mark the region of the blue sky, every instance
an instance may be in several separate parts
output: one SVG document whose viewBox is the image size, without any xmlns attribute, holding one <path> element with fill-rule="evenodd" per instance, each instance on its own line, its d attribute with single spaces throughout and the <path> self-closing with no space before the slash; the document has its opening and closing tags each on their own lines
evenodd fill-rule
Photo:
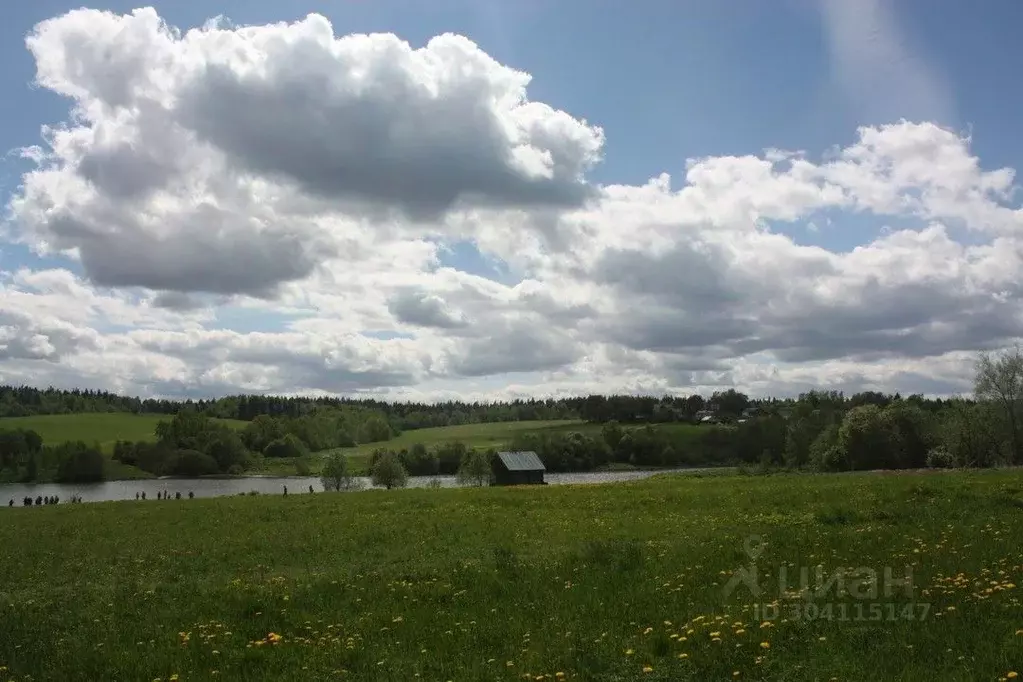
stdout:
<svg viewBox="0 0 1023 682">
<path fill-rule="evenodd" d="M 1023 66 L 1023 46 L 1017 36 L 1023 22 L 1023 4 L 1010 0 L 989 0 L 979 5 L 951 0 L 904 0 L 889 3 L 908 49 L 932 71 L 952 103 L 945 111 L 895 96 L 859 102 L 833 83 L 833 60 L 817 3 L 810 0 L 768 2 L 661 0 L 596 5 L 588 0 L 502 2 L 498 0 L 441 0 L 437 2 L 340 0 L 329 2 L 212 1 L 153 2 L 165 21 L 184 30 L 219 14 L 241 25 L 295 20 L 315 11 L 329 17 L 337 33 L 393 32 L 417 47 L 439 33 L 452 32 L 468 36 L 498 61 L 533 74 L 529 95 L 603 127 L 608 135 L 604 161 L 591 175 L 599 183 L 640 183 L 662 171 L 681 176 L 687 157 L 755 153 L 766 147 L 819 151 L 853 141 L 857 125 L 895 121 L 902 117 L 931 120 L 972 134 L 974 151 L 992 167 L 1017 166 L 1023 157 L 1023 137 L 1016 134 L 1023 93 L 1014 83 Z M 0 147 L 8 150 L 38 142 L 40 125 L 65 119 L 68 101 L 30 85 L 36 69 L 23 39 L 36 23 L 81 5 L 77 3 L 37 0 L 5 4 L 0 14 L 0 87 L 7 95 L 0 99 Z M 95 2 L 88 7 L 127 13 L 140 2 Z M 8 161 L 0 177 L 0 188 L 10 191 L 19 175 Z"/>
<path fill-rule="evenodd" d="M 551 103 L 604 128 L 608 134 L 605 162 L 592 173 L 595 181 L 640 183 L 661 171 L 681 175 L 687 156 L 754 153 L 767 146 L 815 151 L 853 140 L 856 126 L 923 117 L 957 129 L 971 129 L 977 154 L 993 166 L 1016 166 L 1023 155 L 1023 138 L 1014 133 L 1023 103 L 1023 89 L 1013 86 L 1023 64 L 1018 28 L 1023 22 L 1023 4 L 1010 0 L 990 0 L 978 5 L 954 0 L 903 0 L 889 3 L 908 47 L 929 65 L 953 100 L 948 110 L 931 110 L 907 100 L 854 101 L 834 85 L 832 57 L 816 3 L 810 0 L 708 2 L 671 0 L 595 5 L 587 0 L 503 2 L 499 0 L 440 0 L 436 2 L 342 0 L 327 2 L 224 0 L 217 2 L 151 2 L 171 25 L 185 30 L 221 13 L 240 25 L 299 19 L 314 11 L 329 17 L 337 33 L 392 32 L 416 46 L 446 31 L 468 36 L 497 60 L 532 74 L 531 98 Z M 0 99 L 0 148 L 9 149 L 38 142 L 40 124 L 63 121 L 69 103 L 52 93 L 31 87 L 36 65 L 25 47 L 25 36 L 41 20 L 78 7 L 79 3 L 38 0 L 5 4 L 0 13 L 0 86 L 7 95 Z M 86 6 L 125 13 L 145 3 L 95 1 Z M 7 191 L 18 175 L 7 166 L 1 177 Z"/>
<path fill-rule="evenodd" d="M 201 26 L 211 17 L 222 14 L 236 25 L 263 25 L 300 20 L 312 11 L 328 17 L 336 35 L 383 32 L 395 34 L 417 49 L 444 32 L 467 36 L 498 62 L 530 74 L 529 97 L 604 130 L 603 162 L 586 174 L 593 184 L 640 186 L 663 172 L 672 175 L 672 189 L 683 187 L 687 159 L 763 153 L 763 149 L 805 150 L 811 160 L 856 142 L 858 126 L 883 126 L 903 119 L 950 129 L 987 170 L 1023 167 L 1023 135 L 1018 134 L 1023 91 L 1015 85 L 1023 63 L 1017 28 L 1023 25 L 1023 4 L 1012 0 L 993 0 L 972 4 L 950 0 L 852 1 L 806 0 L 708 2 L 661 0 L 636 3 L 597 3 L 581 0 L 503 2 L 499 0 L 276 2 L 244 1 L 151 3 L 168 24 L 182 30 Z M 79 4 L 41 0 L 5 4 L 0 13 L 0 147 L 9 150 L 41 142 L 40 127 L 68 122 L 71 101 L 32 84 L 37 65 L 24 40 L 38 22 L 74 9 Z M 336 315 L 358 315 L 363 336 L 383 343 L 412 344 L 423 332 L 371 312 L 359 301 L 322 303 L 323 309 L 277 311 L 268 306 L 222 307 L 207 315 L 172 323 L 240 333 L 284 333 L 299 319 L 308 326 Z M 513 229 L 489 245 L 508 262 L 482 255 L 470 239 L 450 239 L 420 274 L 436 273 L 438 264 L 467 276 L 444 291 L 423 288 L 408 299 L 444 329 L 462 329 L 445 312 L 455 294 L 475 286 L 472 275 L 512 288 L 523 275 L 509 264 L 525 246 L 514 239 Z M 766 218 L 772 229 L 788 236 L 797 246 L 815 245 L 834 255 L 846 255 L 883 234 L 882 226 L 898 231 L 923 228 L 919 216 L 845 210 L 824 203 L 789 222 Z M 78 261 L 37 257 L 24 245 L 0 242 L 0 270 L 64 268 L 87 280 L 90 273 Z M 9 154 L 0 166 L 0 195 L 9 200 L 30 165 Z M 603 351 L 568 364 L 544 360 L 523 371 L 534 379 L 538 371 L 557 371 L 621 354 Z M 948 230 L 959 246 L 987 243 L 969 224 L 948 219 Z M 143 296 L 146 289 L 91 277 L 97 292 L 117 298 L 119 288 Z M 104 333 L 134 328 L 123 320 L 100 319 L 89 327 Z M 139 3 L 95 1 L 88 6 L 126 14 Z M 555 300 L 570 291 L 564 278 L 549 286 Z M 395 282 L 391 310 L 412 284 Z M 493 289 L 493 296 L 515 299 L 522 293 Z M 430 376 L 431 385 L 447 387 L 442 378 Z M 588 303 L 601 308 L 600 293 Z"/>
</svg>

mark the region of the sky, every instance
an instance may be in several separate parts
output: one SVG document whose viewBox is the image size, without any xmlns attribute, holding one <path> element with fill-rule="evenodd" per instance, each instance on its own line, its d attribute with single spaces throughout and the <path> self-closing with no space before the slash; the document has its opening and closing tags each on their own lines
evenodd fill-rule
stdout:
<svg viewBox="0 0 1023 682">
<path fill-rule="evenodd" d="M 774 2 L 655 0 L 634 3 L 522 0 L 246 1 L 76 4 L 39 0 L 0 8 L 0 320 L 0 383 L 102 389 L 141 396 L 210 397 L 241 393 L 356 395 L 394 400 L 480 400 L 618 393 L 709 393 L 734 387 L 753 396 L 792 396 L 813 388 L 948 395 L 969 392 L 977 353 L 1011 346 L 1023 335 L 1023 215 L 1016 171 L 1023 163 L 1020 23 L 1023 5 L 1011 0 L 969 4 L 948 0 L 781 0 Z"/>
</svg>

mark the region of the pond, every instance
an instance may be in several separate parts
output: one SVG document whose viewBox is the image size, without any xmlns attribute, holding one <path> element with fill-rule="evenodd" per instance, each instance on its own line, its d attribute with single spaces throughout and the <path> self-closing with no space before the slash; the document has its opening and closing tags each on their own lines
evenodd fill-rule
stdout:
<svg viewBox="0 0 1023 682">
<path fill-rule="evenodd" d="M 282 494 L 285 486 L 290 494 L 308 494 L 310 485 L 317 492 L 322 492 L 323 488 L 318 477 L 289 477 L 246 476 L 221 479 L 213 478 L 192 479 L 170 478 L 105 482 L 90 484 L 0 484 L 0 508 L 6 508 L 12 498 L 16 506 L 22 506 L 23 497 L 58 496 L 62 505 L 76 495 L 84 502 L 134 500 L 137 493 L 145 492 L 147 499 L 156 500 L 158 493 L 167 493 L 172 497 L 179 492 L 186 500 L 190 491 L 197 497 L 215 497 L 256 491 L 262 494 Z M 566 484 L 601 483 L 635 480 L 672 470 L 660 470 L 571 473 L 547 473 L 544 479 L 551 485 Z M 453 476 L 409 477 L 409 487 L 425 487 L 435 480 L 443 487 L 454 487 L 458 484 Z M 370 487 L 369 478 L 363 478 L 364 485 Z M 691 472 L 700 469 L 685 469 Z"/>
</svg>

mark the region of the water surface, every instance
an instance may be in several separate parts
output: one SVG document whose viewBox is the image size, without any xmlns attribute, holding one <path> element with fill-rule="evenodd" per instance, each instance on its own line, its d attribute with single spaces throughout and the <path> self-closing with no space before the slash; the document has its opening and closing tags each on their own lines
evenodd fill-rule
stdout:
<svg viewBox="0 0 1023 682">
<path fill-rule="evenodd" d="M 145 492 L 147 500 L 156 500 L 158 493 L 168 493 L 172 499 L 179 492 L 186 501 L 190 491 L 197 497 L 215 497 L 256 491 L 262 494 L 283 494 L 286 485 L 288 494 L 308 494 L 311 485 L 315 492 L 323 492 L 319 477 L 289 477 L 246 476 L 221 479 L 211 478 L 196 479 L 168 478 L 126 481 L 111 481 L 89 484 L 0 484 L 0 504 L 5 509 L 12 498 L 16 506 L 22 506 L 24 497 L 58 496 L 61 504 L 68 502 L 74 494 L 85 502 L 134 500 L 136 493 Z M 563 484 L 602 483 L 642 479 L 666 470 L 572 473 L 549 473 L 544 477 L 548 484 L 556 485 Z M 426 487 L 436 480 L 444 487 L 454 487 L 458 485 L 454 476 L 429 477 L 418 476 L 409 478 L 409 487 Z M 362 478 L 364 485 L 370 487 L 369 478 Z"/>
</svg>

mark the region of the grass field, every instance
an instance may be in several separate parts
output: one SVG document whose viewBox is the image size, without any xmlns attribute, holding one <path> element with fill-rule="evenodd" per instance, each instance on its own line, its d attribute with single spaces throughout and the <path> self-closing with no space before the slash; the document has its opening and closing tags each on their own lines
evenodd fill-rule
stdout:
<svg viewBox="0 0 1023 682">
<path fill-rule="evenodd" d="M 577 420 L 556 420 L 548 421 L 539 420 L 535 421 L 502 422 L 429 428 L 404 431 L 398 436 L 386 442 L 362 444 L 357 447 L 343 449 L 349 455 L 369 455 L 375 450 L 382 447 L 394 450 L 408 448 L 417 443 L 421 443 L 429 448 L 446 442 L 459 441 L 471 447 L 479 448 L 500 447 L 511 441 L 516 434 L 546 430 L 599 431 L 600 425 L 593 425 Z"/>
<path fill-rule="evenodd" d="M 663 477 L 609 485 L 393 491 L 0 509 L 0 679 L 67 680 L 332 679 L 405 680 L 1000 680 L 1023 672 L 1023 612 L 1016 587 L 1023 581 L 1023 473 L 1006 471 L 977 473 Z M 832 577 L 840 567 L 862 567 L 902 578 L 910 565 L 913 585 L 871 597 L 862 584 L 848 597 L 833 588 L 806 602 L 790 592 L 804 567 Z M 743 585 L 726 594 L 729 578 L 755 561 L 761 597 Z M 755 603 L 776 604 L 779 614 L 756 608 Z M 777 583 L 782 566 L 789 571 L 786 588 Z"/>
<path fill-rule="evenodd" d="M 0 429 L 31 429 L 40 434 L 45 444 L 51 445 L 69 441 L 81 440 L 90 443 L 99 442 L 105 452 L 112 452 L 114 444 L 119 440 L 142 441 L 155 441 L 155 427 L 161 421 L 169 421 L 173 415 L 137 415 L 125 413 L 80 413 L 64 415 L 40 415 L 24 417 L 8 417 L 0 418 Z M 243 428 L 247 422 L 236 420 L 217 420 L 237 428 Z"/>
</svg>

